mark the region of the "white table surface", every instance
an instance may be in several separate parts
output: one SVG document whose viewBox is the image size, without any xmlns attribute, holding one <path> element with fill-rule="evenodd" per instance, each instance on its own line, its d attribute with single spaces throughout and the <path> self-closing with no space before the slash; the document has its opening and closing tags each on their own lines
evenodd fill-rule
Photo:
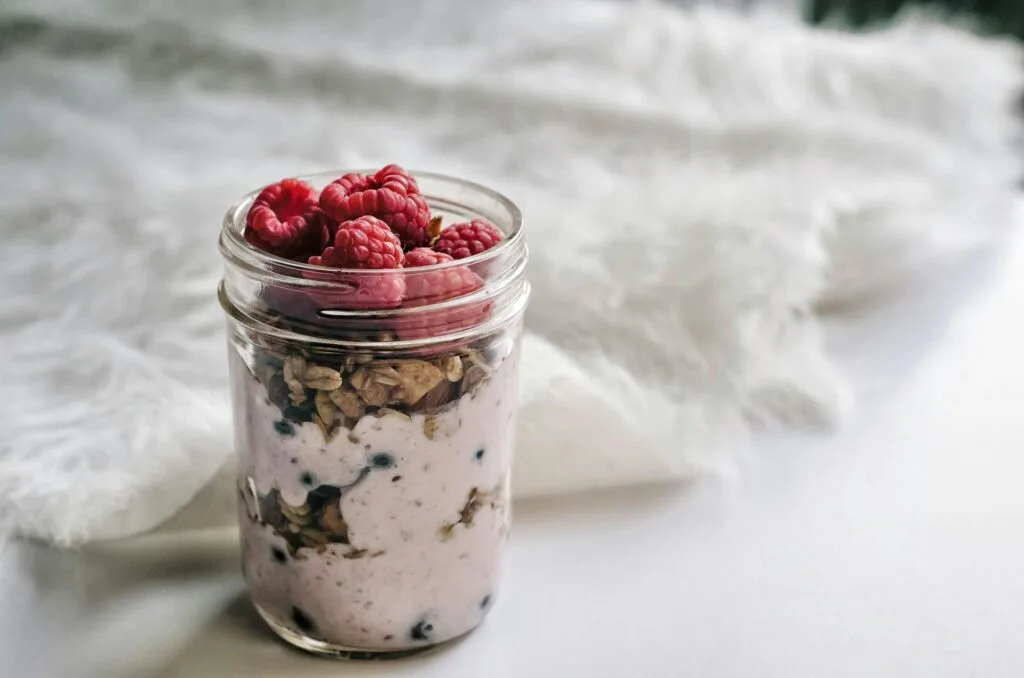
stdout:
<svg viewBox="0 0 1024 678">
<path fill-rule="evenodd" d="M 184 543 L 137 542 L 66 554 L 21 544 L 0 549 L 0 676 L 204 677 L 297 678 L 308 676 L 608 676 L 732 678 L 875 677 L 883 678 L 1024 677 L 1024 246 L 1019 241 L 967 279 L 910 291 L 884 309 L 865 309 L 861 319 L 830 331 L 861 395 L 860 406 L 840 433 L 763 436 L 737 484 L 703 481 L 688 488 L 634 489 L 580 498 L 517 504 L 506 585 L 489 621 L 465 642 L 436 655 L 392 663 L 356 664 L 317 659 L 289 649 L 265 632 L 242 596 L 233 536 L 213 532 Z"/>
</svg>

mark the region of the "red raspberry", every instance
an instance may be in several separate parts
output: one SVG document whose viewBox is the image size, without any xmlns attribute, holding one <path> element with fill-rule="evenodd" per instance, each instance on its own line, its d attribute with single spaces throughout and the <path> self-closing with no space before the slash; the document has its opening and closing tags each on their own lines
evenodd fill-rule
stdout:
<svg viewBox="0 0 1024 678">
<path fill-rule="evenodd" d="M 474 220 L 467 223 L 454 224 L 443 230 L 432 248 L 436 251 L 445 253 L 456 259 L 462 259 L 477 254 L 491 248 L 503 239 L 504 235 L 501 231 L 489 223 L 481 220 Z"/>
<path fill-rule="evenodd" d="M 269 253 L 286 258 L 304 259 L 312 253 L 322 250 L 328 241 L 328 232 L 323 222 L 314 217 L 317 207 L 317 194 L 314 188 L 301 180 L 288 178 L 264 188 L 254 200 L 246 218 L 245 239 L 254 246 Z"/>
<path fill-rule="evenodd" d="M 337 184 L 345 191 L 345 195 L 364 191 L 375 188 L 373 175 L 366 175 L 351 173 L 343 176 L 333 181 L 332 184 Z"/>
<path fill-rule="evenodd" d="M 272 209 L 279 219 L 284 221 L 296 216 L 306 216 L 317 206 L 318 200 L 316 189 L 309 184 L 301 180 L 293 178 L 286 178 L 277 183 L 269 185 L 262 190 L 253 201 L 253 205 L 266 205 Z"/>
<path fill-rule="evenodd" d="M 373 175 L 348 174 L 336 180 L 323 189 L 320 196 L 320 207 L 330 217 L 340 222 L 367 215 L 376 217 L 385 222 L 400 238 L 404 247 L 409 248 L 425 244 L 428 240 L 425 231 L 430 218 L 429 209 L 413 177 L 396 165 L 388 165 Z"/>
<path fill-rule="evenodd" d="M 364 216 L 357 219 L 339 224 L 334 239 L 334 246 L 325 248 L 321 254 L 309 258 L 307 263 L 330 268 L 384 270 L 401 268 L 404 258 L 400 241 L 384 222 L 372 216 Z M 316 291 L 315 300 L 327 307 L 334 306 L 340 308 L 386 308 L 398 305 L 402 300 L 405 286 L 403 278 L 397 274 L 346 274 L 341 272 L 321 274 L 317 272 L 308 277 L 345 283 L 348 289 L 336 291 Z"/>
<path fill-rule="evenodd" d="M 418 184 L 414 178 L 403 168 L 395 164 L 389 164 L 381 169 L 374 175 L 374 179 L 378 182 L 382 188 L 389 188 L 392 190 L 409 195 L 420 195 L 420 190 Z"/>
<path fill-rule="evenodd" d="M 418 248 L 406 253 L 406 288 L 403 307 L 413 308 L 440 303 L 469 294 L 481 288 L 483 283 L 480 277 L 467 267 L 461 266 L 432 271 L 416 272 L 410 269 L 453 261 L 451 256 L 425 248 Z M 471 327 L 483 322 L 490 313 L 491 305 L 489 300 L 453 309 L 423 312 L 410 317 L 397 319 L 395 329 L 402 339 L 414 339 L 440 335 Z"/>
<path fill-rule="evenodd" d="M 336 231 L 333 247 L 327 247 L 320 256 L 311 257 L 308 263 L 337 268 L 382 269 L 400 268 L 404 262 L 404 257 L 399 239 L 382 220 L 370 216 L 364 216 L 339 224 Z"/>
</svg>

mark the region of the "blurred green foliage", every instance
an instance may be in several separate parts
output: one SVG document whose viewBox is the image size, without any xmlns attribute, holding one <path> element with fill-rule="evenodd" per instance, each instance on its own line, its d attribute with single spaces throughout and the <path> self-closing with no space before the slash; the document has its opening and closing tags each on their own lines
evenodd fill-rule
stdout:
<svg viewBox="0 0 1024 678">
<path fill-rule="evenodd" d="M 869 25 L 873 22 L 889 18 L 902 8 L 909 6 L 933 8 L 946 12 L 951 16 L 966 15 L 974 18 L 982 31 L 997 34 L 1011 34 L 1024 39 L 1024 0 L 810 0 L 812 19 L 817 22 L 825 20 L 841 20 L 857 26 Z"/>
</svg>

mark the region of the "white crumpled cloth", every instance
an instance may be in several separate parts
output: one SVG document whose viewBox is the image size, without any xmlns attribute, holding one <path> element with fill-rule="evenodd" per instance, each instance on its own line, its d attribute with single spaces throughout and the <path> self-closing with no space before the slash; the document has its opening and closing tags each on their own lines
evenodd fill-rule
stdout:
<svg viewBox="0 0 1024 678">
<path fill-rule="evenodd" d="M 286 3 L 225 0 L 203 4 L 20 0 L 0 8 L 5 50 L 0 56 L 0 217 L 5 225 L 0 260 L 0 311 L 5 359 L 0 376 L 0 526 L 62 543 L 130 535 L 159 526 L 204 526 L 232 520 L 230 421 L 222 318 L 214 296 L 220 265 L 214 244 L 222 212 L 242 192 L 289 174 L 390 162 L 470 177 L 512 196 L 526 213 L 534 294 L 524 341 L 523 389 L 514 484 L 517 497 L 685 477 L 728 466 L 747 443 L 751 424 L 833 425 L 851 402 L 837 367 L 823 349 L 818 316 L 900 283 L 910 274 L 996 240 L 1005 226 L 1021 164 L 1010 143 L 1019 129 L 1012 107 L 1021 85 L 1020 48 L 912 16 L 885 30 L 859 35 L 805 28 L 793 15 L 682 10 L 666 5 L 590 1 L 424 3 L 420 10 L 368 1 Z"/>
</svg>

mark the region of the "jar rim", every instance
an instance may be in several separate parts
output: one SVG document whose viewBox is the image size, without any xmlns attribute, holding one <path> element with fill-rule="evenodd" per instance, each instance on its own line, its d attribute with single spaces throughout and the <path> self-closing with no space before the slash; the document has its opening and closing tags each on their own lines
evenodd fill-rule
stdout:
<svg viewBox="0 0 1024 678">
<path fill-rule="evenodd" d="M 264 269 L 271 267 L 279 273 L 301 278 L 306 273 L 323 273 L 324 267 L 288 259 L 261 250 L 253 246 L 243 238 L 244 223 L 249 205 L 266 186 L 262 186 L 247 193 L 229 207 L 224 217 L 219 246 L 222 254 L 226 258 L 245 260 L 247 264 Z M 479 183 L 446 174 L 426 171 L 409 170 L 413 178 L 423 178 L 446 182 L 475 191 L 496 201 L 507 211 L 511 224 L 511 229 L 500 242 L 485 251 L 460 259 L 415 268 L 416 273 L 426 273 L 480 264 L 502 256 L 507 252 L 521 246 L 525 237 L 522 214 L 516 204 L 503 194 Z M 370 174 L 377 170 L 370 168 L 334 170 L 298 175 L 293 178 L 309 182 L 355 173 Z M 344 272 L 347 277 L 378 276 L 383 272 L 377 269 L 331 268 L 327 270 Z M 423 197 L 428 200 L 442 198 L 425 193 Z M 395 274 L 407 269 L 395 269 Z"/>
<path fill-rule="evenodd" d="M 244 239 L 244 223 L 250 204 L 262 188 L 247 193 L 227 210 L 218 243 L 226 265 L 217 296 L 228 316 L 248 329 L 283 340 L 313 341 L 339 348 L 365 350 L 414 350 L 485 335 L 521 315 L 529 296 L 529 284 L 523 275 L 528 257 L 521 212 L 509 198 L 481 184 L 439 173 L 413 171 L 412 176 L 421 181 L 422 196 L 432 208 L 451 214 L 489 220 L 506 234 L 494 247 L 475 255 L 428 266 L 392 269 L 361 269 L 324 267 L 287 259 L 259 250 Z M 330 302 L 331 294 L 349 292 L 397 275 L 407 282 L 459 269 L 480 273 L 482 285 L 470 293 L 423 303 L 383 307 L 348 307 Z M 260 300 L 265 291 L 275 289 L 316 300 L 316 294 L 324 293 L 329 301 L 318 301 L 296 313 L 303 323 L 286 328 L 268 321 L 267 315 L 281 310 Z M 443 321 L 452 314 L 471 317 L 477 304 L 493 304 L 491 311 L 464 327 L 439 327 L 437 333 L 421 336 L 418 324 Z M 320 187 L 346 173 L 368 173 L 374 171 L 357 169 L 320 172 L 295 177 Z M 380 324 L 414 327 L 417 336 L 374 338 Z M 332 322 L 331 331 L 320 333 L 320 327 L 304 326 L 310 314 L 315 315 L 315 323 Z M 345 337 L 343 333 L 365 334 L 356 338 Z M 345 332 L 334 334 L 343 324 Z"/>
</svg>

